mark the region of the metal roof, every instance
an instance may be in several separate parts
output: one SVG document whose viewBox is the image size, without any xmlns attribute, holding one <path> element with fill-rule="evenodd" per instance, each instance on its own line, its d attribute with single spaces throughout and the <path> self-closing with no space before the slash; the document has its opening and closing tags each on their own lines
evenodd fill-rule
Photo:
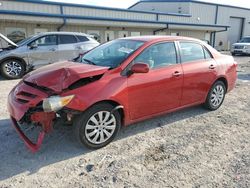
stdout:
<svg viewBox="0 0 250 188">
<path fill-rule="evenodd" d="M 227 4 L 223 4 L 211 2 L 204 1 L 198 0 L 139 0 L 139 1 L 128 8 L 129 9 L 130 9 L 140 3 L 145 2 L 190 2 L 203 4 L 212 5 L 225 7 L 234 8 L 242 9 L 246 10 L 250 10 L 250 8 L 248 8 L 237 6 Z"/>
</svg>

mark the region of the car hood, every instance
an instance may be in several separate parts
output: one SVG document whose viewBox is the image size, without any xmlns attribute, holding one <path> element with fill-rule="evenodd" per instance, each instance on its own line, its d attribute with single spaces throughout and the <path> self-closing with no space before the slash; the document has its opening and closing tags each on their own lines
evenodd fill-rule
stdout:
<svg viewBox="0 0 250 188">
<path fill-rule="evenodd" d="M 250 43 L 234 43 L 233 46 L 246 46 L 250 45 Z"/>
<path fill-rule="evenodd" d="M 17 47 L 19 46 L 5 36 L 0 33 L 0 40 L 2 40 L 6 42 L 7 46 L 5 47 L 0 46 L 1 49 L 8 48 L 11 46 L 16 48 Z"/>
<path fill-rule="evenodd" d="M 103 74 L 107 71 L 108 71 L 109 67 L 104 67 L 92 65 L 73 62 L 67 61 L 68 62 L 64 62 L 54 63 L 50 65 L 43 67 L 31 72 L 22 79 L 26 82 L 32 83 L 38 86 L 45 87 L 50 89 L 58 93 L 67 88 L 74 83 L 83 78 L 86 78 L 95 76 Z"/>
</svg>

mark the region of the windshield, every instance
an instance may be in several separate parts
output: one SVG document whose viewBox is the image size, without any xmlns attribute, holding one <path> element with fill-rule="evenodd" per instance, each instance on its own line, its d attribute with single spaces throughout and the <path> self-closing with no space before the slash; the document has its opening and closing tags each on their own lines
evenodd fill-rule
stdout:
<svg viewBox="0 0 250 188">
<path fill-rule="evenodd" d="M 250 37 L 247 37 L 242 39 L 241 38 L 240 43 L 250 43 Z"/>
<path fill-rule="evenodd" d="M 123 39 L 119 39 L 104 44 L 99 46 L 86 54 L 82 57 L 82 61 L 80 62 L 84 63 L 91 64 L 99 66 L 106 66 L 112 68 L 116 68 L 134 52 L 141 46 L 145 43 L 143 41 L 129 40 Z"/>
<path fill-rule="evenodd" d="M 22 46 L 24 44 L 32 38 L 32 36 L 27 38 L 26 38 L 22 40 L 17 43 L 18 46 Z"/>
</svg>

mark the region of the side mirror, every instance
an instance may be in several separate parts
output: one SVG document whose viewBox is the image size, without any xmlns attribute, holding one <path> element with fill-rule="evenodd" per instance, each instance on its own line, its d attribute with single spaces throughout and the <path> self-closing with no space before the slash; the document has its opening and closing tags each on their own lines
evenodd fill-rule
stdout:
<svg viewBox="0 0 250 188">
<path fill-rule="evenodd" d="M 148 73 L 149 71 L 149 65 L 145 63 L 138 63 L 134 64 L 131 68 L 131 72 L 134 73 Z"/>
<path fill-rule="evenodd" d="M 39 46 L 35 43 L 31 43 L 29 46 L 30 49 L 34 49 L 38 47 Z"/>
</svg>

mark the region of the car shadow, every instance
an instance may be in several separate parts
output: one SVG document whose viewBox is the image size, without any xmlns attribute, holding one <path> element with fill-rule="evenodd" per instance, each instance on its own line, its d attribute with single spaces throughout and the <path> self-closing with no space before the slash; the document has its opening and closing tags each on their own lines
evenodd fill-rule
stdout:
<svg viewBox="0 0 250 188">
<path fill-rule="evenodd" d="M 21 173 L 28 172 L 32 174 L 38 171 L 40 168 L 62 161 L 79 156 L 82 158 L 89 152 L 95 152 L 94 150 L 90 150 L 80 145 L 73 136 L 72 127 L 61 127 L 60 129 L 56 130 L 49 134 L 45 137 L 44 142 L 41 148 L 38 152 L 33 154 L 26 148 L 24 144 L 15 131 L 12 127 L 9 118 L 4 120 L 0 120 L 0 181 L 5 179 L 10 178 Z M 199 106 L 172 113 L 138 123 L 122 128 L 117 138 L 112 142 L 116 142 L 117 140 L 126 139 L 131 136 L 134 136 L 138 134 L 155 128 L 169 126 L 169 124 L 183 120 L 192 117 L 198 116 L 205 113 L 208 113 L 208 111 Z"/>
</svg>

